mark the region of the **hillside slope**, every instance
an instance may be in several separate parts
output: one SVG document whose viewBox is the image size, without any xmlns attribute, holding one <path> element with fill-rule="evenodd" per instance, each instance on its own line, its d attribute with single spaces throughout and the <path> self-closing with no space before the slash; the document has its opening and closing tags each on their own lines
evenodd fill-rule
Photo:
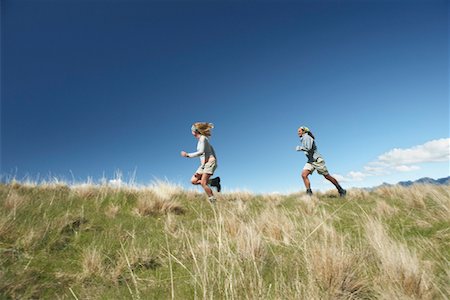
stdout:
<svg viewBox="0 0 450 300">
<path fill-rule="evenodd" d="M 310 199 L 303 194 L 279 195 L 254 195 L 246 193 L 221 194 L 216 206 L 211 206 L 202 194 L 185 191 L 176 186 L 161 182 L 146 188 L 112 188 L 107 186 L 25 185 L 16 183 L 0 185 L 0 298 L 21 299 L 41 298 L 80 299 L 191 299 L 195 298 L 226 299 L 428 299 L 449 297 L 450 225 L 450 186 L 423 185 L 382 187 L 372 191 L 350 190 L 346 199 L 340 199 L 333 193 L 319 193 Z"/>
</svg>

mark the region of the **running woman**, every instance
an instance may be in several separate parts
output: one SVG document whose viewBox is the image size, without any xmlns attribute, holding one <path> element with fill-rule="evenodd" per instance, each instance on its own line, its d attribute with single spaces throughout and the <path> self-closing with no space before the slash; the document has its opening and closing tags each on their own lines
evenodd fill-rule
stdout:
<svg viewBox="0 0 450 300">
<path fill-rule="evenodd" d="M 298 151 L 303 151 L 306 155 L 308 160 L 304 167 L 301 175 L 306 188 L 306 193 L 311 196 L 312 192 L 310 185 L 310 181 L 308 177 L 311 173 L 312 174 L 316 169 L 319 174 L 324 176 L 328 180 L 336 187 L 339 193 L 340 197 L 344 197 L 346 194 L 346 190 L 341 187 L 336 179 L 330 175 L 325 164 L 325 161 L 317 150 L 314 136 L 311 132 L 308 127 L 303 126 L 298 129 L 298 135 L 301 140 L 301 146 L 297 146 L 296 149 Z"/>
<path fill-rule="evenodd" d="M 209 138 L 211 135 L 211 130 L 215 126 L 211 123 L 207 123 L 197 122 L 192 125 L 191 130 L 193 136 L 198 139 L 197 150 L 196 152 L 188 153 L 184 151 L 181 151 L 181 156 L 189 158 L 194 157 L 200 157 L 201 164 L 191 179 L 191 183 L 195 185 L 201 185 L 205 191 L 208 197 L 208 201 L 215 204 L 216 200 L 211 189 L 208 184 L 217 188 L 217 193 L 221 191 L 220 177 L 212 178 L 211 177 L 214 173 L 217 167 L 217 158 L 213 147 L 209 142 Z"/>
</svg>

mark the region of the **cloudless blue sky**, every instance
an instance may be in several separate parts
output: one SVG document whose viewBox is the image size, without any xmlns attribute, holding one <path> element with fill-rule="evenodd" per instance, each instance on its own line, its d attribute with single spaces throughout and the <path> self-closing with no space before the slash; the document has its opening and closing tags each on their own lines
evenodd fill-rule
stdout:
<svg viewBox="0 0 450 300">
<path fill-rule="evenodd" d="M 196 143 L 190 132 L 190 125 L 197 121 L 214 122 L 212 141 L 220 164 L 216 174 L 222 177 L 225 189 L 247 189 L 259 192 L 304 190 L 299 174 L 306 160 L 304 154 L 294 150 L 299 143 L 296 130 L 301 124 L 310 127 L 331 173 L 346 177 L 349 172 L 358 172 L 381 155 L 396 148 L 407 149 L 435 140 L 449 138 L 449 12 L 448 1 L 173 1 L 78 0 L 52 1 L 1 0 L 1 173 L 22 178 L 28 176 L 33 179 L 50 176 L 80 181 L 88 178 L 113 177 L 116 170 L 121 170 L 125 177 L 136 171 L 137 182 L 145 184 L 156 178 L 164 178 L 188 186 L 189 179 L 198 166 L 199 160 L 180 157 L 180 150 L 195 151 Z M 343 180 L 343 186 L 367 186 L 427 176 L 437 178 L 450 175 L 448 160 L 418 164 L 420 169 L 365 177 L 362 181 Z M 315 173 L 312 177 L 313 189 L 329 189 L 333 186 Z"/>
</svg>

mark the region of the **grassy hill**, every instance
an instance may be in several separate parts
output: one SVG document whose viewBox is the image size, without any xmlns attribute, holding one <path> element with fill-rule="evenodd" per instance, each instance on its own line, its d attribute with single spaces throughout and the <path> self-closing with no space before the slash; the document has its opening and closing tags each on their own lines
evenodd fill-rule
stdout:
<svg viewBox="0 0 450 300">
<path fill-rule="evenodd" d="M 350 190 L 346 199 L 340 199 L 333 193 L 317 193 L 312 199 L 302 194 L 280 195 L 254 195 L 246 193 L 222 194 L 215 206 L 209 204 L 203 194 L 187 191 L 163 181 L 152 186 L 116 188 L 98 185 L 30 184 L 13 183 L 0 185 L 0 298 L 13 299 L 218 299 L 448 299 L 450 295 L 450 186 L 415 185 L 410 187 L 381 187 L 373 191 Z"/>
</svg>

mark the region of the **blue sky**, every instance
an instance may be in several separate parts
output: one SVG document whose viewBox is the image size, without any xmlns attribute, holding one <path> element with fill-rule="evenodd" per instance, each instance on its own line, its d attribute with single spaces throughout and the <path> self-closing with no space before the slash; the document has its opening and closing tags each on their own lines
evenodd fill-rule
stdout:
<svg viewBox="0 0 450 300">
<path fill-rule="evenodd" d="M 198 121 L 214 122 L 215 127 L 211 141 L 216 150 L 219 163 L 217 174 L 222 178 L 225 190 L 246 189 L 257 192 L 287 192 L 305 190 L 299 176 L 306 159 L 303 154 L 294 150 L 298 144 L 297 127 L 307 125 L 316 136 L 316 142 L 330 169 L 345 187 L 373 186 L 385 182 L 414 179 L 426 176 L 437 178 L 449 176 L 449 18 L 447 1 L 129 1 L 86 0 L 48 1 L 2 0 L 1 8 L 1 175 L 35 179 L 53 176 L 71 181 L 114 177 L 116 170 L 121 170 L 125 179 L 135 172 L 138 183 L 146 184 L 156 178 L 169 180 L 186 186 L 199 161 L 179 156 L 181 150 L 194 151 L 197 142 L 190 134 L 191 123 Z M 332 185 L 315 173 L 311 178 L 313 189 L 331 189 Z"/>
</svg>

